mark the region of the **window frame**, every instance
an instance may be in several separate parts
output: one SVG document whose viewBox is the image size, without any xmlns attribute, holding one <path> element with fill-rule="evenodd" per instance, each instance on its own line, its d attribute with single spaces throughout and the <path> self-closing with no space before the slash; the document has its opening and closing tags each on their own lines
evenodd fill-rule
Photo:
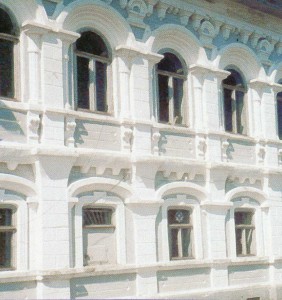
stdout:
<svg viewBox="0 0 282 300">
<path fill-rule="evenodd" d="M 11 226 L 0 226 L 0 233 L 7 232 L 12 232 L 12 235 L 9 247 L 10 249 L 11 255 L 10 262 L 10 266 L 6 267 L 1 267 L 0 265 L 0 272 L 14 270 L 16 269 L 16 262 L 17 250 L 16 246 L 17 236 L 17 215 L 16 217 L 17 211 L 17 207 L 13 205 L 5 204 L 1 205 L 0 206 L 0 210 L 4 209 L 5 210 L 10 210 L 12 211 L 11 222 Z"/>
<path fill-rule="evenodd" d="M 156 83 L 156 95 L 157 103 L 156 107 L 157 111 L 156 110 L 157 119 L 159 123 L 164 124 L 182 126 L 186 125 L 187 119 L 185 111 L 185 107 L 187 107 L 186 100 L 187 96 L 186 95 L 186 88 L 188 76 L 187 75 L 187 68 L 185 63 L 181 56 L 172 49 L 167 49 L 160 52 L 160 54 L 165 55 L 166 53 L 174 55 L 180 61 L 183 70 L 183 74 L 177 74 L 176 72 L 172 72 L 158 69 L 158 64 L 162 62 L 165 57 L 158 63 L 155 65 Z M 159 76 L 163 76 L 168 78 L 168 121 L 164 121 L 160 120 L 160 101 Z M 178 79 L 182 80 L 182 99 L 181 103 L 180 116 L 183 119 L 178 124 L 177 120 L 178 116 L 175 116 L 175 102 L 174 93 L 175 95 L 174 79 Z"/>
<path fill-rule="evenodd" d="M 244 77 L 242 74 L 242 72 L 231 66 L 230 68 L 225 69 L 230 72 L 230 75 L 222 81 L 222 88 L 223 108 L 223 112 L 224 128 L 225 132 L 233 134 L 244 135 L 248 135 L 247 112 L 247 96 L 248 90 L 245 81 Z M 227 130 L 226 119 L 226 102 L 227 100 L 225 96 L 225 91 L 231 92 L 231 122 L 232 130 Z M 240 77 L 243 86 L 233 85 L 227 84 L 223 82 L 232 75 L 232 71 L 237 73 Z M 239 100 L 236 94 L 238 92 L 243 93 L 242 103 L 243 101 L 242 110 L 240 117 L 238 116 L 239 112 Z M 241 132 L 240 133 L 238 128 L 244 124 L 245 122 L 246 129 Z"/>
<path fill-rule="evenodd" d="M 9 9 L 0 5 L 0 10 L 4 11 L 9 17 L 13 27 L 14 34 L 11 34 L 0 32 L 0 44 L 1 42 L 2 41 L 6 42 L 4 41 L 13 42 L 12 59 L 11 65 L 12 77 L 11 81 L 12 80 L 11 84 L 12 86 L 11 90 L 12 96 L 5 96 L 0 94 L 0 99 L 2 99 L 8 101 L 18 101 L 19 93 L 19 79 L 18 81 L 19 68 L 18 48 L 19 40 L 18 26 L 15 20 L 14 16 L 10 11 Z"/>
<path fill-rule="evenodd" d="M 176 207 L 172 206 L 167 208 L 167 214 L 169 217 L 169 212 L 172 211 L 185 211 L 189 213 L 189 223 L 182 224 L 170 223 L 168 219 L 168 229 L 169 251 L 169 256 L 171 261 L 176 260 L 183 260 L 194 259 L 194 241 L 193 220 L 193 209 L 190 207 Z M 188 233 L 190 238 L 190 242 L 187 248 L 187 252 L 189 252 L 189 248 L 191 248 L 191 255 L 189 256 L 183 256 L 183 246 L 184 248 L 183 241 L 183 230 L 186 230 L 184 229 L 188 229 Z M 174 230 L 177 229 L 177 248 L 178 256 L 172 256 L 172 246 L 173 248 L 172 242 L 173 244 L 172 237 L 172 230 Z"/>
<path fill-rule="evenodd" d="M 279 140 L 282 140 L 282 96 L 282 92 L 278 92 L 280 93 L 277 93 L 276 98 L 276 107 L 277 123 L 277 136 Z M 278 103 L 280 103 L 281 113 L 281 114 L 279 114 L 279 109 Z M 281 123 L 281 133 L 279 129 L 280 128 L 279 123 Z M 281 115 L 281 119 L 279 119 L 279 115 L 280 115 Z M 282 83 L 278 83 L 281 84 L 282 84 Z"/>
<path fill-rule="evenodd" d="M 83 51 L 77 50 L 76 44 L 78 40 L 74 43 L 74 48 L 73 52 L 74 56 L 74 61 L 73 65 L 74 75 L 73 79 L 74 81 L 74 108 L 79 111 L 83 111 L 98 114 L 111 114 L 111 95 L 109 87 L 112 81 L 111 72 L 112 56 L 110 47 L 104 36 L 95 30 L 87 28 L 78 33 L 82 34 L 87 32 L 91 32 L 99 36 L 103 41 L 108 52 L 108 57 L 105 57 L 93 54 Z M 90 86 L 88 87 L 89 97 L 89 108 L 79 107 L 78 86 L 78 64 L 77 59 L 78 57 L 85 58 L 89 60 L 89 80 Z M 106 73 L 105 78 L 104 86 L 105 92 L 105 102 L 104 104 L 106 108 L 105 111 L 101 111 L 97 110 L 97 105 L 96 86 L 95 82 L 97 78 L 96 75 L 96 63 L 98 62 L 106 65 L 105 72 Z"/>
<path fill-rule="evenodd" d="M 241 257 L 256 256 L 256 228 L 254 222 L 255 224 L 255 211 L 252 209 L 248 209 L 236 208 L 234 211 L 235 234 L 236 244 L 236 255 L 237 257 Z M 251 214 L 251 224 L 236 224 L 236 214 L 239 213 Z M 248 249 L 247 242 L 246 231 L 251 229 L 252 231 L 251 233 L 252 239 L 250 247 L 249 245 L 250 251 L 254 253 L 247 253 L 247 247 Z M 237 245 L 238 245 L 238 238 L 237 231 L 238 231 L 240 230 L 242 231 L 241 236 L 241 241 L 242 253 L 239 253 Z"/>
</svg>

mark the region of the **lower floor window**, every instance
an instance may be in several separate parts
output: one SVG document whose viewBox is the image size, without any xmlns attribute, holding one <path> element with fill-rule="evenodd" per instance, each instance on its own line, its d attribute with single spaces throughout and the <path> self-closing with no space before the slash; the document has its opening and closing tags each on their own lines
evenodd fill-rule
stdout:
<svg viewBox="0 0 282 300">
<path fill-rule="evenodd" d="M 13 242 L 16 229 L 13 224 L 13 210 L 9 208 L 0 208 L 0 269 L 7 269 L 12 268 L 14 267 L 13 262 Z"/>
<path fill-rule="evenodd" d="M 255 227 L 253 224 L 253 215 L 254 215 L 252 211 L 235 211 L 235 223 L 236 245 L 236 250 L 237 256 L 242 256 L 255 255 Z"/>
<path fill-rule="evenodd" d="M 87 206 L 83 208 L 83 238 L 84 260 L 84 265 L 115 263 L 116 262 L 116 258 L 115 233 L 115 227 L 113 223 L 113 215 L 114 211 L 110 208 L 96 207 Z"/>
<path fill-rule="evenodd" d="M 192 230 L 193 228 L 191 222 L 191 213 L 189 210 L 179 209 L 168 209 L 168 221 L 169 233 L 170 255 L 170 259 L 180 259 L 191 258 L 193 257 L 192 248 Z"/>
</svg>

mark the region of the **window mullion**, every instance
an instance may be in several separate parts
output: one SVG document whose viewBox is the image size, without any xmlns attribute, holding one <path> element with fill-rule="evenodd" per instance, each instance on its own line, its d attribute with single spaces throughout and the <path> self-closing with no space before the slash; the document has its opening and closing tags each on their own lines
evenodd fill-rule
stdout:
<svg viewBox="0 0 282 300">
<path fill-rule="evenodd" d="M 178 257 L 182 258 L 183 256 L 182 241 L 182 229 L 180 228 L 179 227 L 177 235 L 178 251 Z"/>
<path fill-rule="evenodd" d="M 232 106 L 232 131 L 233 133 L 237 133 L 238 132 L 237 123 L 237 110 L 236 97 L 236 93 L 234 89 L 232 92 L 231 98 L 232 100 L 231 104 Z"/>
<path fill-rule="evenodd" d="M 95 76 L 96 71 L 95 64 L 96 66 L 96 61 L 93 59 L 89 60 L 89 97 L 90 104 L 89 102 L 89 104 L 90 110 L 95 111 L 96 109 L 96 93 L 95 80 L 96 76 Z"/>
<path fill-rule="evenodd" d="M 169 106 L 169 122 L 172 124 L 174 124 L 174 106 L 173 89 L 173 78 L 174 77 L 170 76 L 168 82 L 168 90 Z"/>
</svg>

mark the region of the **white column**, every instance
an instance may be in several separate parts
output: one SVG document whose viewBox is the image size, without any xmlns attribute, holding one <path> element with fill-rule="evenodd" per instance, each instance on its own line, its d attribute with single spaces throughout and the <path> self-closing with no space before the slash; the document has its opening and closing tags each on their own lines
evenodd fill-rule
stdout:
<svg viewBox="0 0 282 300">
<path fill-rule="evenodd" d="M 27 62 L 26 60 L 27 76 L 26 81 L 28 85 L 28 102 L 33 104 L 42 103 L 41 92 L 41 60 L 42 40 L 42 36 L 48 32 L 48 28 L 42 27 L 37 26 L 33 24 L 27 24 L 22 26 L 27 38 Z"/>
<path fill-rule="evenodd" d="M 230 204 L 225 203 L 221 202 L 204 202 L 201 206 L 204 210 L 206 221 L 206 228 L 204 228 L 206 237 L 206 243 L 208 250 L 206 254 L 210 259 L 222 259 L 226 258 L 227 249 L 226 240 L 226 215 L 227 211 L 230 207 Z"/>
<path fill-rule="evenodd" d="M 207 70 L 200 66 L 194 65 L 190 67 L 189 71 L 191 72 L 192 76 L 192 81 L 193 99 L 194 103 L 193 104 L 193 125 L 192 125 L 196 130 L 197 131 L 202 131 L 206 126 L 205 118 L 204 116 L 203 95 L 204 74 L 208 71 Z"/>
<path fill-rule="evenodd" d="M 121 119 L 130 119 L 132 116 L 132 108 L 130 96 L 131 96 L 131 88 L 130 84 L 131 80 L 131 71 L 132 63 L 137 53 L 128 48 L 120 47 L 116 49 L 116 53 L 118 61 L 118 69 L 119 77 L 118 75 L 119 97 L 119 115 Z"/>
<path fill-rule="evenodd" d="M 153 200 L 139 201 L 131 201 L 126 202 L 126 206 L 130 211 L 132 215 L 134 229 L 133 230 L 134 237 L 135 243 L 135 263 L 138 265 L 148 265 L 146 264 L 156 263 L 157 259 L 156 254 L 156 247 L 157 243 L 156 236 L 156 217 L 162 202 L 160 201 L 157 202 Z"/>
<path fill-rule="evenodd" d="M 54 153 L 44 154 L 40 154 L 35 166 L 37 177 L 37 184 L 39 191 L 39 201 L 37 213 L 38 219 L 38 223 L 37 236 L 36 240 L 38 253 L 37 269 L 60 269 L 69 268 L 70 264 L 70 247 L 69 224 L 69 204 L 67 200 L 67 184 L 70 170 L 76 158 L 74 157 L 63 157 L 58 156 Z"/>
</svg>

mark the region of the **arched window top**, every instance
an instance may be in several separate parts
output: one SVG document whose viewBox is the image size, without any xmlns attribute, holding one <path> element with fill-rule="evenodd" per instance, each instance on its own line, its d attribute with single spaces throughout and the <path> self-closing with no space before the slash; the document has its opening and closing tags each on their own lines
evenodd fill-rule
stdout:
<svg viewBox="0 0 282 300">
<path fill-rule="evenodd" d="M 241 74 L 237 71 L 233 69 L 228 69 L 226 70 L 232 73 L 224 80 L 223 81 L 224 84 L 231 86 L 245 88 L 245 83 L 243 78 Z"/>
<path fill-rule="evenodd" d="M 101 36 L 100 36 L 96 33 L 91 31 L 87 31 L 82 33 L 80 38 L 77 40 L 76 45 L 76 49 L 79 51 L 87 53 L 106 58 L 109 58 L 109 52 L 105 42 L 104 41 Z"/>
<path fill-rule="evenodd" d="M 158 63 L 157 68 L 157 69 L 161 71 L 165 71 L 178 74 L 180 75 L 184 75 L 184 72 L 183 65 L 179 58 L 174 54 L 169 52 L 166 52 L 162 55 L 164 55 L 164 58 Z"/>
<path fill-rule="evenodd" d="M 16 35 L 16 28 L 14 25 L 10 16 L 4 9 L 0 8 L 0 33 L 2 33 L 10 35 Z"/>
</svg>

